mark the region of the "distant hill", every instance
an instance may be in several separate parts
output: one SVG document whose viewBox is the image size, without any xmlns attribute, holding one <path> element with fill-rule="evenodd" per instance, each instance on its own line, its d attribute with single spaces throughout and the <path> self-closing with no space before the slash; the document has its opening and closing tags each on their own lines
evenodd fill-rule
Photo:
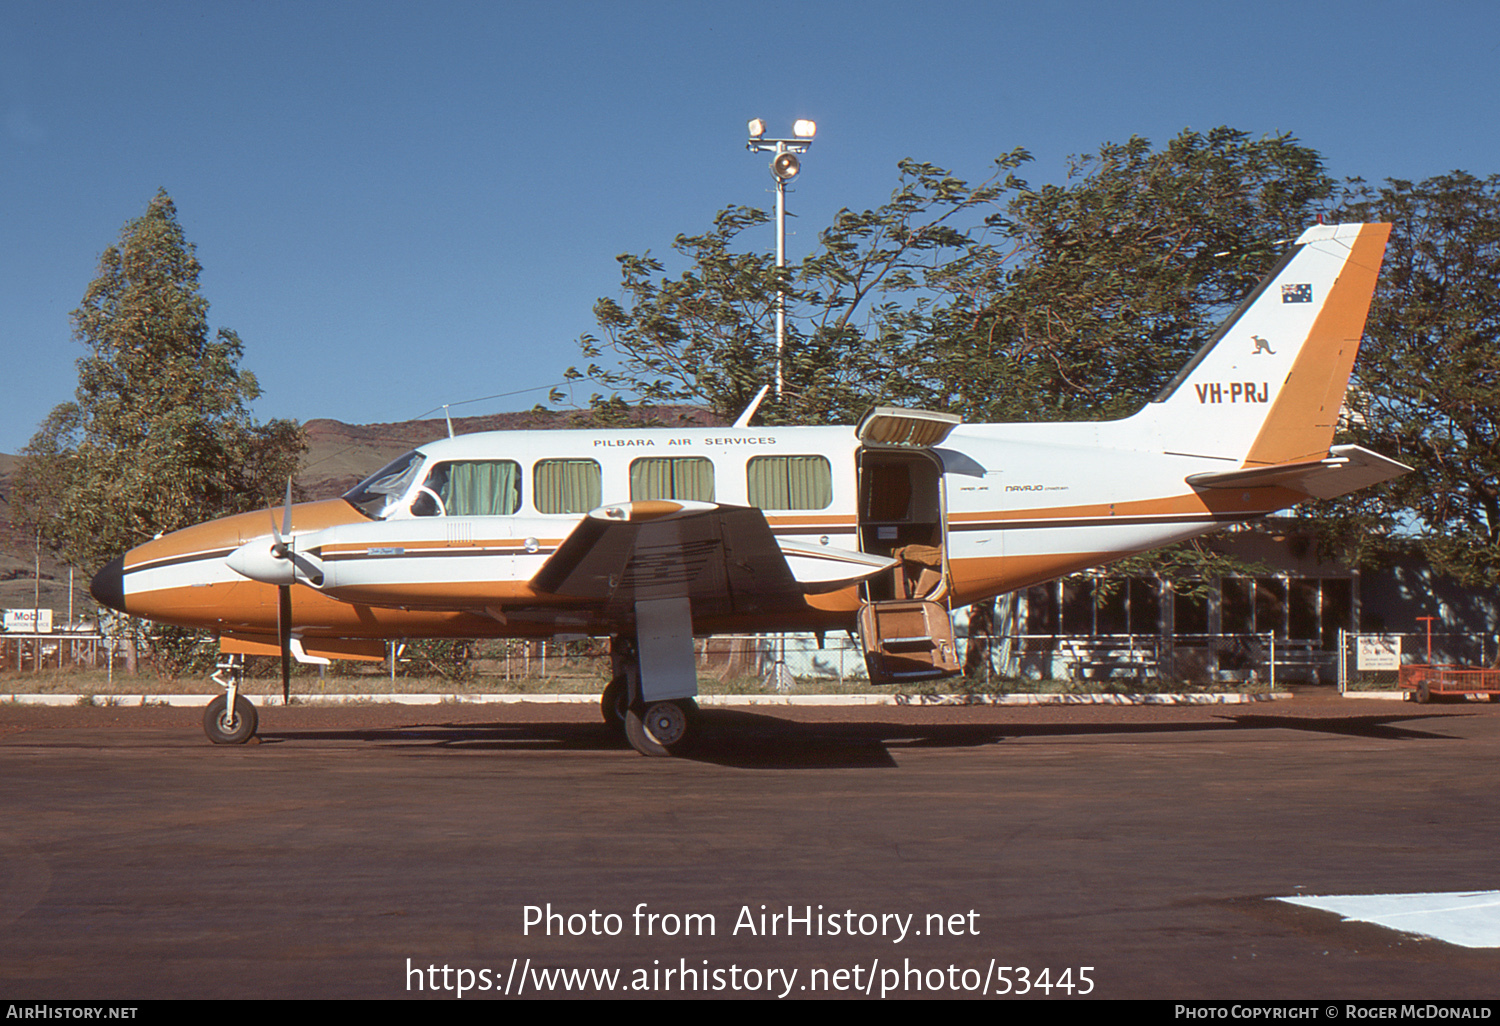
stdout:
<svg viewBox="0 0 1500 1026">
<path fill-rule="evenodd" d="M 305 422 L 309 450 L 295 484 L 303 497 L 312 500 L 336 497 L 385 464 L 414 447 L 447 435 L 447 423 L 441 419 L 352 426 L 329 418 Z M 40 592 L 40 607 L 53 609 L 55 623 L 64 623 L 69 610 L 69 568 L 52 558 L 44 547 L 41 552 L 39 590 L 37 574 L 37 548 L 35 535 L 11 524 L 11 481 L 17 457 L 0 452 L 0 608 L 32 608 Z M 579 413 L 532 411 L 453 419 L 455 434 L 494 430 L 546 430 L 583 426 Z M 640 422 L 668 426 L 714 426 L 721 423 L 699 408 L 667 405 L 637 414 Z M 86 589 L 96 568 L 77 568 L 73 576 L 72 598 L 75 617 L 90 615 L 96 605 Z"/>
</svg>

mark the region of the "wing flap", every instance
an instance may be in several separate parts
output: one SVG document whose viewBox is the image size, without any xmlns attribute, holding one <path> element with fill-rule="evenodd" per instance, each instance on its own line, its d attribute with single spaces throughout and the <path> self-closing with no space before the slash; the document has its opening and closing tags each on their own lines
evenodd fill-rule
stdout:
<svg viewBox="0 0 1500 1026">
<path fill-rule="evenodd" d="M 629 609 L 639 601 L 689 597 L 696 615 L 779 611 L 803 606 L 803 593 L 759 508 L 702 505 L 673 514 L 646 519 L 635 518 L 625 506 L 605 507 L 583 519 L 529 582 L 537 591 L 600 602 L 608 609 Z"/>
</svg>

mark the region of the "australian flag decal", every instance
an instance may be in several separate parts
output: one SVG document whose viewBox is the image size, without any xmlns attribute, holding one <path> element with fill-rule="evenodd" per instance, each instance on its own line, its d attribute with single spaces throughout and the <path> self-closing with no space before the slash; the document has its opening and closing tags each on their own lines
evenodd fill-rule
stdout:
<svg viewBox="0 0 1500 1026">
<path fill-rule="evenodd" d="M 1284 284 L 1281 288 L 1283 303 L 1312 303 L 1312 288 L 1310 284 Z"/>
</svg>

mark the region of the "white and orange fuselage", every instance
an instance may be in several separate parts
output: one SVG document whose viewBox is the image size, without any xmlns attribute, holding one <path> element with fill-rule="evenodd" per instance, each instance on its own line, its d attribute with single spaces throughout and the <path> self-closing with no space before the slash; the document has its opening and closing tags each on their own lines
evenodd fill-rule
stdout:
<svg viewBox="0 0 1500 1026">
<path fill-rule="evenodd" d="M 857 427 L 748 427 L 479 433 L 434 441 L 397 461 L 343 498 L 292 506 L 287 559 L 273 536 L 280 509 L 225 518 L 147 541 L 101 572 L 93 588 L 100 599 L 135 616 L 218 632 L 232 651 L 277 650 L 278 586 L 293 585 L 295 639 L 308 654 L 371 656 L 387 638 L 616 634 L 630 627 L 641 603 L 681 600 L 693 633 L 852 628 L 863 604 L 916 597 L 953 608 L 1280 510 L 1312 496 L 1334 496 L 1396 475 L 1406 469 L 1365 450 L 1331 443 L 1390 226 L 1384 224 L 1312 228 L 1161 396 L 1132 417 L 1104 423 L 950 424 L 918 411 L 883 410 Z M 632 555 L 610 564 L 610 548 L 629 541 Z"/>
</svg>

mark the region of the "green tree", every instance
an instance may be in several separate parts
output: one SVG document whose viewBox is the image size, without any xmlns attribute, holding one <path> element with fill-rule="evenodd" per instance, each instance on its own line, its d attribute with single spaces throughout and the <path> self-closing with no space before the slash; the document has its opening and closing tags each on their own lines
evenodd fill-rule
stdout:
<svg viewBox="0 0 1500 1026">
<path fill-rule="evenodd" d="M 734 251 L 741 232 L 768 219 L 762 211 L 739 208 L 723 211 L 710 234 L 678 238 L 674 247 L 689 267 L 675 278 L 651 255 L 621 257 L 625 301 L 600 300 L 595 309 L 604 337 L 581 339 L 590 377 L 647 402 L 696 402 L 732 419 L 774 372 L 774 302 L 778 284 L 788 297 L 785 400 L 762 407 L 767 422 L 848 423 L 878 401 L 930 407 L 985 421 L 1124 417 L 1152 397 L 1274 261 L 1282 243 L 1300 233 L 1335 190 L 1317 153 L 1287 135 L 1256 139 L 1226 127 L 1205 133 L 1184 131 L 1159 150 L 1140 137 L 1074 159 L 1066 183 L 1033 189 L 1016 174 L 1031 157 L 1021 148 L 998 157 L 991 177 L 973 186 L 935 165 L 903 160 L 897 187 L 886 205 L 861 212 L 842 210 L 819 236 L 819 249 L 780 279 L 768 255 Z"/>
<path fill-rule="evenodd" d="M 210 338 L 207 320 L 208 303 L 198 291 L 199 264 L 181 229 L 172 200 L 162 190 L 151 201 L 144 215 L 125 224 L 118 242 L 102 254 L 98 273 L 72 317 L 75 339 L 89 350 L 78 362 L 79 380 L 75 401 L 56 406 L 22 454 L 15 483 L 16 521 L 36 527 L 67 563 L 93 569 L 153 536 L 218 516 L 274 504 L 306 448 L 300 427 L 283 419 L 256 426 L 245 406 L 260 393 L 253 375 L 238 368 L 244 347 L 236 334 L 223 328 Z"/>
<path fill-rule="evenodd" d="M 1005 217 L 988 222 L 1006 244 L 976 244 L 928 277 L 928 285 L 946 291 L 947 299 L 910 321 L 901 375 L 914 401 L 984 421 L 1109 419 L 1129 415 L 1146 403 L 1207 339 L 1219 322 L 1270 268 L 1286 241 L 1299 234 L 1335 190 L 1317 153 L 1285 134 L 1256 140 L 1227 127 L 1205 133 L 1186 130 L 1158 151 L 1140 136 L 1072 160 L 1067 182 L 1019 192 L 1009 201 Z"/>
<path fill-rule="evenodd" d="M 760 253 L 735 253 L 731 246 L 742 231 L 767 220 L 762 210 L 732 208 L 719 212 L 709 233 L 677 237 L 671 248 L 689 262 L 690 269 L 676 278 L 664 278 L 665 265 L 649 253 L 619 255 L 625 303 L 602 297 L 593 309 L 604 339 L 585 334 L 578 342 L 585 358 L 591 361 L 584 373 L 571 367 L 566 375 L 571 381 L 587 377 L 616 391 L 612 396 L 594 395 L 592 405 L 597 418 L 609 423 L 622 419 L 620 390 L 647 404 L 698 403 L 731 420 L 759 389 L 768 360 L 766 348 L 768 337 L 774 350 L 774 299 L 778 280 L 774 260 Z"/>
<path fill-rule="evenodd" d="M 1347 403 L 1352 413 L 1344 437 L 1413 466 L 1415 473 L 1323 506 L 1320 519 L 1325 541 L 1348 560 L 1369 562 L 1381 558 L 1391 546 L 1416 541 L 1435 570 L 1474 587 L 1500 584 L 1500 346 L 1500 174 L 1483 179 L 1457 171 L 1420 182 L 1390 180 L 1377 189 L 1357 180 L 1349 184 L 1340 218 L 1394 223 Z"/>
<path fill-rule="evenodd" d="M 722 210 L 708 234 L 677 237 L 672 248 L 689 266 L 671 278 L 664 263 L 650 254 L 621 256 L 623 300 L 600 299 L 594 310 L 603 338 L 587 335 L 579 340 L 588 368 L 568 375 L 603 382 L 614 394 L 594 396 L 594 409 L 618 412 L 621 392 L 645 403 L 682 402 L 704 405 L 726 421 L 736 417 L 762 386 L 775 378 L 775 296 L 785 294 L 788 311 L 783 400 L 768 399 L 761 408 L 763 421 L 811 424 L 846 421 L 857 416 L 887 387 L 893 349 L 902 346 L 899 314 L 932 301 L 927 276 L 967 252 L 1003 194 L 1025 186 L 1013 173 L 1029 157 L 1020 149 L 999 159 L 993 178 L 974 187 L 933 165 L 903 160 L 898 185 L 888 202 L 875 210 L 842 210 L 819 236 L 820 250 L 798 266 L 779 271 L 768 253 L 735 251 L 741 232 L 770 221 L 765 211 L 741 207 Z"/>
</svg>

